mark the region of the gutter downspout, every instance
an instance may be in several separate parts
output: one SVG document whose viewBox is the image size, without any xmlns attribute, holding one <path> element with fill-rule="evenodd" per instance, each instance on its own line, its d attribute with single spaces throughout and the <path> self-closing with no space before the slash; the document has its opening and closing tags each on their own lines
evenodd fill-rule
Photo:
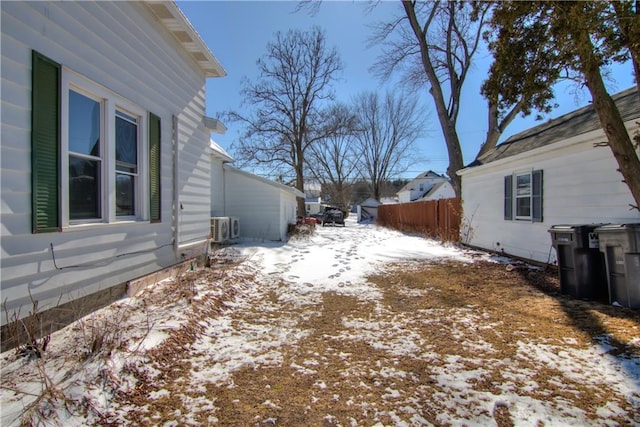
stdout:
<svg viewBox="0 0 640 427">
<path fill-rule="evenodd" d="M 223 216 L 227 216 L 226 196 L 227 191 L 226 180 L 226 170 L 223 162 L 222 168 L 223 176 Z"/>
<path fill-rule="evenodd" d="M 178 190 L 179 187 L 178 182 L 179 173 L 178 172 L 179 166 L 178 155 L 179 157 L 178 142 L 178 117 L 172 114 L 172 139 L 173 161 L 173 204 L 174 226 L 174 249 L 177 253 L 179 249 L 179 234 L 180 210 Z"/>
</svg>

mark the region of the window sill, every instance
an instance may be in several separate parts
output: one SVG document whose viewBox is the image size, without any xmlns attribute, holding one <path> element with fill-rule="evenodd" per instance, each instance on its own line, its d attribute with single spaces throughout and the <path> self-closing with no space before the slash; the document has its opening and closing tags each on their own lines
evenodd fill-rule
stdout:
<svg viewBox="0 0 640 427">
<path fill-rule="evenodd" d="M 119 226 L 137 224 L 148 224 L 151 222 L 147 220 L 120 220 L 109 223 L 103 222 L 94 222 L 80 223 L 70 224 L 62 228 L 64 232 L 83 231 L 90 230 L 106 228 L 111 228 Z"/>
</svg>

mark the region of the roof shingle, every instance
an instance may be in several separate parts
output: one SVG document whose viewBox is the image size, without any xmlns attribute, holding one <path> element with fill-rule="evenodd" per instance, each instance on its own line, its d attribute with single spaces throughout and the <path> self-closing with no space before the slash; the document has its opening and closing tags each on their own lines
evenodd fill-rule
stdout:
<svg viewBox="0 0 640 427">
<path fill-rule="evenodd" d="M 597 113 L 591 104 L 579 109 L 514 135 L 510 137 L 493 149 L 473 161 L 466 167 L 472 167 L 490 163 L 497 160 L 513 156 L 567 139 L 571 137 L 595 130 L 601 127 Z M 626 122 L 640 117 L 640 97 L 635 86 L 612 96 L 613 100 L 618 106 L 622 119 Z"/>
</svg>

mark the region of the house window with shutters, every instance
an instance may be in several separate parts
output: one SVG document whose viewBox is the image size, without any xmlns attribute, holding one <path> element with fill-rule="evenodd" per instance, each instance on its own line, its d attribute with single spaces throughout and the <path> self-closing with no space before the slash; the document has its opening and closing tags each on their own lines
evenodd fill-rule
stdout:
<svg viewBox="0 0 640 427">
<path fill-rule="evenodd" d="M 160 119 L 124 98 L 34 51 L 32 75 L 32 150 L 33 232 L 61 231 L 65 228 L 94 223 L 115 223 L 125 221 L 160 221 Z"/>
<path fill-rule="evenodd" d="M 518 220 L 536 222 L 543 222 L 543 174 L 541 169 L 528 172 L 519 172 L 504 177 L 504 220 Z"/>
</svg>

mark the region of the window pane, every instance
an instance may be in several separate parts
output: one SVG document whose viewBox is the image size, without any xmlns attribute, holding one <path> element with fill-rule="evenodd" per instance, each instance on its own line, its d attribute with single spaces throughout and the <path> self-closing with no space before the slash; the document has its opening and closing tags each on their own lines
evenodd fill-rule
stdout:
<svg viewBox="0 0 640 427">
<path fill-rule="evenodd" d="M 116 216 L 130 216 L 135 215 L 135 175 L 137 171 L 138 127 L 136 118 L 117 110 L 116 117 L 116 171 L 122 173 L 116 173 Z"/>
<path fill-rule="evenodd" d="M 531 194 L 531 176 L 528 174 L 524 175 L 517 175 L 517 189 L 516 196 L 527 196 Z"/>
<path fill-rule="evenodd" d="M 116 215 L 120 216 L 135 215 L 135 177 L 130 175 L 118 174 L 116 176 Z"/>
<path fill-rule="evenodd" d="M 519 217 L 529 217 L 530 215 L 531 203 L 531 199 L 528 197 L 525 197 L 521 198 L 517 198 L 516 203 L 516 210 L 517 208 L 516 215 Z"/>
<path fill-rule="evenodd" d="M 93 219 L 100 218 L 100 161 L 83 159 L 71 156 L 69 158 L 69 216 L 71 220 L 80 219 Z"/>
<path fill-rule="evenodd" d="M 70 89 L 69 94 L 69 144 L 68 148 L 70 152 L 100 157 L 100 103 Z"/>
<path fill-rule="evenodd" d="M 116 118 L 116 161 L 135 166 L 137 165 L 137 144 L 138 128 L 137 124 L 125 119 L 132 118 L 119 112 Z"/>
</svg>

